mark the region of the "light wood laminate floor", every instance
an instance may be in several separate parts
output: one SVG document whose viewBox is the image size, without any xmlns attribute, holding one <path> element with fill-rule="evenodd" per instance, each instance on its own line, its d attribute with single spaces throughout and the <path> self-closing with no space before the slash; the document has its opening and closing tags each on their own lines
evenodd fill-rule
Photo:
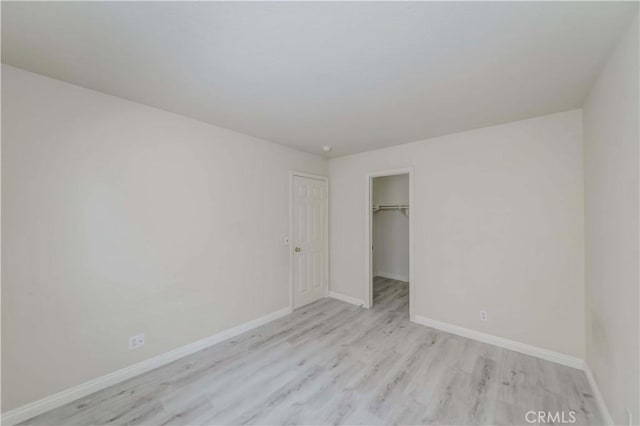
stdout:
<svg viewBox="0 0 640 426">
<path fill-rule="evenodd" d="M 568 419 L 570 409 L 576 412 L 577 424 L 602 424 L 584 372 L 415 324 L 408 321 L 408 284 L 376 277 L 373 308 L 368 310 L 327 298 L 297 310 L 292 314 L 232 339 L 24 422 L 33 425 L 160 424 L 190 425 L 237 424 L 359 424 L 372 425 L 395 424 L 526 424 L 525 413 L 530 410 L 563 411 Z"/>
</svg>

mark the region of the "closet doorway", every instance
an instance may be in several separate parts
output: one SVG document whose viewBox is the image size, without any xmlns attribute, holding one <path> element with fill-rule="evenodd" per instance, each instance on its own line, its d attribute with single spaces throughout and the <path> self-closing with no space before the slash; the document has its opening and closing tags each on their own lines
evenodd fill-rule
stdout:
<svg viewBox="0 0 640 426">
<path fill-rule="evenodd" d="M 410 320 L 414 320 L 413 238 L 413 220 L 415 213 L 413 202 L 413 168 L 404 168 L 402 169 L 385 170 L 367 174 L 366 181 L 366 296 L 367 309 L 374 305 L 374 280 L 390 279 L 409 283 L 409 314 Z"/>
</svg>

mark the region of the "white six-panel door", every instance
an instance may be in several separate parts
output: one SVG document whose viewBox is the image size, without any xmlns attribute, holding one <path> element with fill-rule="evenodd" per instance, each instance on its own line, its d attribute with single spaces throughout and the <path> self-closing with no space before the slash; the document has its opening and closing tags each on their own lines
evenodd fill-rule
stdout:
<svg viewBox="0 0 640 426">
<path fill-rule="evenodd" d="M 291 240 L 292 256 L 292 301 L 294 309 L 315 301 L 326 296 L 328 291 L 327 262 L 327 256 L 328 220 L 327 215 L 328 189 L 326 180 L 302 176 L 293 175 L 292 184 L 292 236 Z"/>
</svg>

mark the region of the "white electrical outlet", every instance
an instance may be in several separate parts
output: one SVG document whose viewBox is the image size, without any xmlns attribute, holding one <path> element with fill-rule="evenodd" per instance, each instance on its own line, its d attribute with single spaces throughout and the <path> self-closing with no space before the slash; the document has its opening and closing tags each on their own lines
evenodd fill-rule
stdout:
<svg viewBox="0 0 640 426">
<path fill-rule="evenodd" d="M 141 347 L 144 346 L 145 336 L 144 334 L 139 334 L 129 338 L 129 350 L 133 350 Z"/>
<path fill-rule="evenodd" d="M 488 319 L 488 315 L 486 310 L 481 310 L 480 313 L 480 319 L 483 321 L 487 321 Z"/>
</svg>

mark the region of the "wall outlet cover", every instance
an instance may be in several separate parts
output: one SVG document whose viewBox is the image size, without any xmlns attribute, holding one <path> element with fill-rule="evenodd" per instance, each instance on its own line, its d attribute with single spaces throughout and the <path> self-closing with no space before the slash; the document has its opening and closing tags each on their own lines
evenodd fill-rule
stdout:
<svg viewBox="0 0 640 426">
<path fill-rule="evenodd" d="M 137 335 L 129 337 L 129 350 L 133 350 L 141 347 L 144 346 L 145 338 L 144 334 L 142 333 Z"/>
</svg>

